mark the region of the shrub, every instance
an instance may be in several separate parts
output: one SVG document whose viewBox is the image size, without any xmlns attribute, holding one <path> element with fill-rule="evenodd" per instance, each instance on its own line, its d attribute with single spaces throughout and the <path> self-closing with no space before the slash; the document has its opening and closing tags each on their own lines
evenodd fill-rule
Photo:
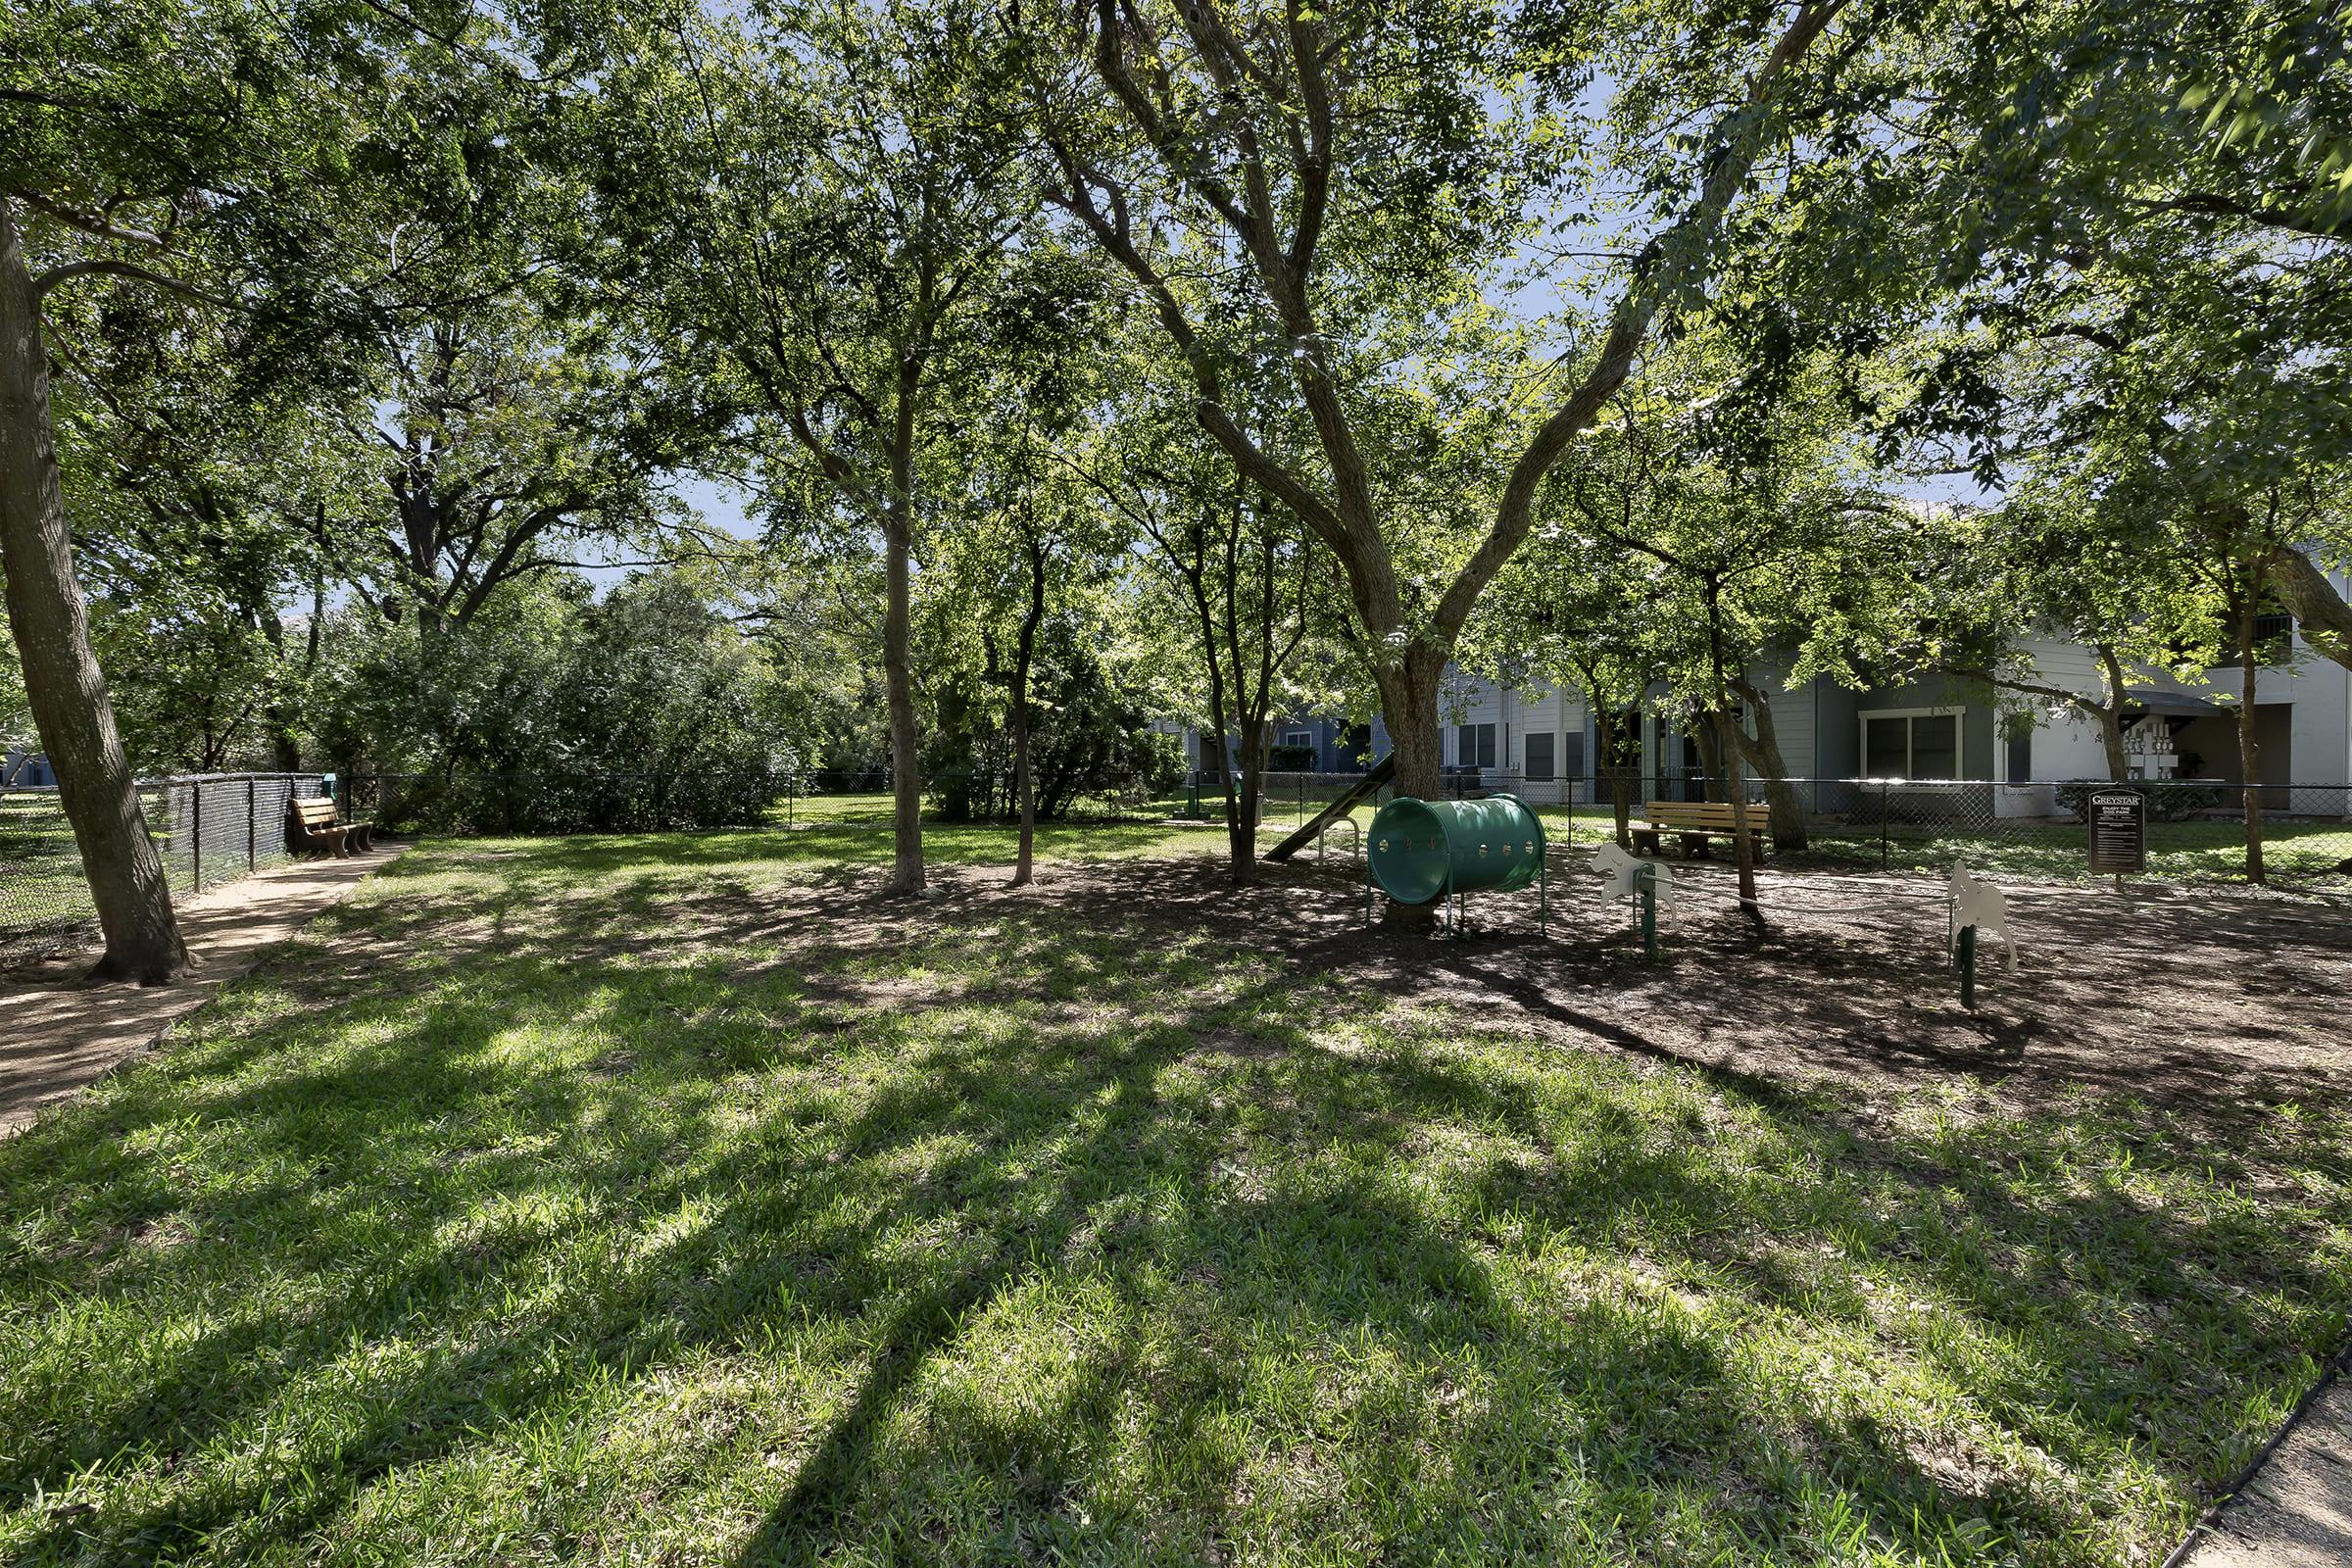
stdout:
<svg viewBox="0 0 2352 1568">
<path fill-rule="evenodd" d="M 2148 819 L 2156 821 L 2180 821 L 2221 808 L 2227 800 L 2229 786 L 2213 781 L 2134 781 L 2128 785 L 2145 795 Z M 2077 818 L 2084 817 L 2089 795 L 2116 787 L 2110 780 L 2070 780 L 2055 786 L 2055 802 L 2062 812 Z"/>
</svg>

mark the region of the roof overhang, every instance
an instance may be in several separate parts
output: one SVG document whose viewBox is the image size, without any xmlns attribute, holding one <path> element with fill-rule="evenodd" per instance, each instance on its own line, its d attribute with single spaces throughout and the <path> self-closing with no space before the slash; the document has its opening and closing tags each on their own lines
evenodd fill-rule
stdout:
<svg viewBox="0 0 2352 1568">
<path fill-rule="evenodd" d="M 2126 709 L 2135 709 L 2145 713 L 2190 717 L 2222 715 L 2229 711 L 2212 701 L 2183 693 L 2145 688 L 2127 688 L 2124 695 Z"/>
</svg>

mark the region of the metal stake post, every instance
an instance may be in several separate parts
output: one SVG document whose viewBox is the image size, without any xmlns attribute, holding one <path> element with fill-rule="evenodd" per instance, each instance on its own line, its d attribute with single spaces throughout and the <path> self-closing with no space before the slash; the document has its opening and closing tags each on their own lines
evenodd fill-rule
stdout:
<svg viewBox="0 0 2352 1568">
<path fill-rule="evenodd" d="M 1975 974 L 1978 928 L 1974 924 L 1961 927 L 1958 938 L 1959 965 L 1961 980 L 1961 997 L 1964 1008 L 1974 1010 Z"/>
<path fill-rule="evenodd" d="M 1657 956 L 1655 886 L 1657 867 L 1652 864 L 1642 868 L 1638 874 L 1640 891 L 1642 932 L 1645 956 L 1654 959 Z"/>
</svg>

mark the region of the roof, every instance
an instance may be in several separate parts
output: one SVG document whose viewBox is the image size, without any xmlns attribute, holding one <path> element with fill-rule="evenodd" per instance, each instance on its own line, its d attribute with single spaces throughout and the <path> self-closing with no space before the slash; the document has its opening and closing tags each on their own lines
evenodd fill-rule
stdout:
<svg viewBox="0 0 2352 1568">
<path fill-rule="evenodd" d="M 2145 687 L 2127 687 L 2124 694 L 2126 706 L 2149 713 L 2187 716 L 2220 715 L 2230 710 L 2211 701 L 2185 693 Z"/>
</svg>

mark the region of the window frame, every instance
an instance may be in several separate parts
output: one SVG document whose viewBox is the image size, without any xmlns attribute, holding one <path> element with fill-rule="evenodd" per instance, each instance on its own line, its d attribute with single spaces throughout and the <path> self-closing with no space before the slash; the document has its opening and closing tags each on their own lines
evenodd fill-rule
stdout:
<svg viewBox="0 0 2352 1568">
<path fill-rule="evenodd" d="M 1965 706 L 1956 705 L 1857 710 L 1858 771 L 1864 778 L 1897 777 L 1904 783 L 1934 786 L 1956 784 L 1965 780 Z M 1953 721 L 1953 773 L 1947 777 L 1920 778 L 1914 772 L 1916 752 L 1915 729 L 1917 719 L 1949 716 Z M 1884 775 L 1870 771 L 1869 728 L 1872 720 L 1904 720 L 1905 750 L 1904 771 L 1898 775 Z"/>
</svg>

